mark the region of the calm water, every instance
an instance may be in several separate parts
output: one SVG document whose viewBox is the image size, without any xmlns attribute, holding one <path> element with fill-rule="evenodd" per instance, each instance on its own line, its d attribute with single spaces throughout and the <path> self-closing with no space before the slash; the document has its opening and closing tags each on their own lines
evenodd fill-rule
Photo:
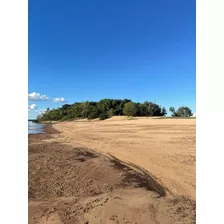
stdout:
<svg viewBox="0 0 224 224">
<path fill-rule="evenodd" d="M 44 124 L 40 124 L 30 121 L 28 121 L 28 134 L 33 134 L 44 133 L 44 126 L 45 126 Z"/>
</svg>

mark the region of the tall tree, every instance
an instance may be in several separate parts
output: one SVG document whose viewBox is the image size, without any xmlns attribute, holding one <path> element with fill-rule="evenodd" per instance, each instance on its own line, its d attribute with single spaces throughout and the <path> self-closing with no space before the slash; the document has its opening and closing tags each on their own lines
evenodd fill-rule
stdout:
<svg viewBox="0 0 224 224">
<path fill-rule="evenodd" d="M 175 116 L 177 116 L 176 112 L 174 107 L 170 107 L 169 110 L 172 114 L 170 115 L 174 117 Z"/>
<path fill-rule="evenodd" d="M 179 107 L 177 111 L 176 111 L 174 107 L 170 107 L 169 109 L 172 114 L 172 116 L 177 117 L 188 117 L 192 116 L 192 112 L 190 108 L 189 107 L 181 106 L 183 107 Z"/>
<path fill-rule="evenodd" d="M 135 116 L 137 112 L 138 109 L 135 103 L 131 102 L 127 102 L 129 103 L 125 103 L 123 111 L 124 115 L 129 116 Z"/>
<path fill-rule="evenodd" d="M 192 112 L 190 108 L 188 107 L 183 106 L 179 108 L 178 109 L 176 113 L 179 117 L 188 117 L 192 116 Z"/>
</svg>

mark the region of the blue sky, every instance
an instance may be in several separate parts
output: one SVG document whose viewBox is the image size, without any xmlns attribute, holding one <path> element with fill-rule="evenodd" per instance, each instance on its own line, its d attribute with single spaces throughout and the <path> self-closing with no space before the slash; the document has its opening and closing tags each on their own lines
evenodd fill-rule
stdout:
<svg viewBox="0 0 224 224">
<path fill-rule="evenodd" d="M 189 106 L 194 113 L 196 109 L 196 3 L 192 0 L 153 0 L 131 0 L 127 1 L 117 0 L 110 1 L 100 0 L 77 0 L 73 1 L 43 0 L 29 1 L 29 11 L 28 17 L 29 21 L 28 30 L 29 37 L 28 48 L 29 67 L 28 82 L 29 94 L 34 92 L 47 96 L 48 100 L 39 99 L 30 97 L 29 106 L 35 104 L 38 108 L 29 110 L 29 118 L 33 118 L 38 114 L 36 110 L 43 110 L 47 107 L 51 108 L 60 106 L 65 102 L 52 102 L 64 98 L 66 103 L 73 103 L 79 101 L 97 101 L 104 98 L 127 98 L 137 102 L 152 101 L 167 108 L 171 106 Z M 40 96 L 34 94 L 31 96 Z"/>
</svg>

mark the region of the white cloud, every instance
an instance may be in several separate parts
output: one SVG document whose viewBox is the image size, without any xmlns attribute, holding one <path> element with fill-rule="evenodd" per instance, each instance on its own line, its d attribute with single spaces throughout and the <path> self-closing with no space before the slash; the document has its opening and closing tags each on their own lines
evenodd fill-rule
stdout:
<svg viewBox="0 0 224 224">
<path fill-rule="evenodd" d="M 63 97 L 57 98 L 49 98 L 49 97 L 45 95 L 40 95 L 42 94 L 34 92 L 29 94 L 28 95 L 28 100 L 33 101 L 49 101 L 47 100 L 54 102 L 65 102 L 65 99 Z"/>
<path fill-rule="evenodd" d="M 28 99 L 34 101 L 45 101 L 49 99 L 46 95 L 42 95 L 39 93 L 34 92 L 29 94 L 28 95 Z"/>
<path fill-rule="evenodd" d="M 64 102 L 65 101 L 63 97 L 59 98 L 52 98 L 52 101 L 55 102 Z"/>
<path fill-rule="evenodd" d="M 32 104 L 30 107 L 31 110 L 33 110 L 37 108 L 36 104 Z"/>
<path fill-rule="evenodd" d="M 31 104 L 33 105 L 28 105 L 28 111 L 34 110 L 37 109 L 37 105 L 35 104 Z"/>
</svg>

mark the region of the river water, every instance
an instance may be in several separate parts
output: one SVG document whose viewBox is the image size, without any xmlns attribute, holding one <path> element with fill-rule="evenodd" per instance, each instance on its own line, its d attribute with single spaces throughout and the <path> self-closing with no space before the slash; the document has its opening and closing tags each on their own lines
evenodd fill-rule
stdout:
<svg viewBox="0 0 224 224">
<path fill-rule="evenodd" d="M 43 124 L 39 124 L 32 121 L 28 121 L 28 134 L 35 134 L 44 133 L 44 129 L 45 125 Z"/>
</svg>

